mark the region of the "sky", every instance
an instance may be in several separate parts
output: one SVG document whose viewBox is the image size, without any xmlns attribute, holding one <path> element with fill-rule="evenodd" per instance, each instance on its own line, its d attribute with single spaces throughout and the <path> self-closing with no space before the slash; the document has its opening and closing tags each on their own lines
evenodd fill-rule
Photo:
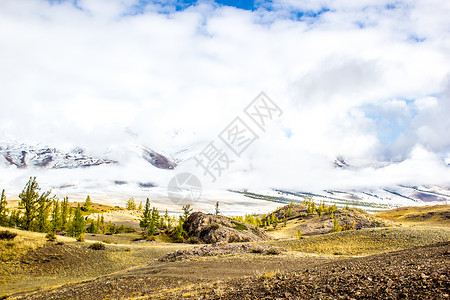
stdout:
<svg viewBox="0 0 450 300">
<path fill-rule="evenodd" d="M 219 180 L 224 187 L 242 187 L 256 181 L 267 187 L 322 187 L 326 185 L 411 184 L 449 184 L 450 141 L 450 2 L 438 0 L 389 1 L 381 0 L 320 0 L 224 1 L 50 0 L 0 1 L 0 140 L 49 145 L 62 148 L 82 147 L 97 155 L 130 145 L 144 145 L 165 153 L 172 154 L 185 149 L 201 150 L 212 141 L 220 141 L 219 135 L 264 90 L 283 113 L 269 122 L 266 128 Z M 359 171 L 335 170 L 332 163 L 336 157 L 342 157 Z M 192 172 L 192 164 L 179 169 Z"/>
</svg>

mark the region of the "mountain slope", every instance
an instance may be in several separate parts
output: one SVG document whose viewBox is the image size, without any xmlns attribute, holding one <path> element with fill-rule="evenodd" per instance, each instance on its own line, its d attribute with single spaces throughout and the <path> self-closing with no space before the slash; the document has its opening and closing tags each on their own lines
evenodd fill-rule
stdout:
<svg viewBox="0 0 450 300">
<path fill-rule="evenodd" d="M 106 164 L 113 164 L 117 163 L 116 161 L 104 158 L 98 158 L 86 154 L 84 150 L 80 148 L 76 148 L 70 151 L 64 151 L 54 148 L 43 146 L 32 146 L 24 144 L 2 143 L 4 144 L 0 144 L 0 157 L 2 157 L 7 165 L 13 165 L 19 168 L 46 168 L 55 169 L 87 167 L 96 166 Z"/>
<path fill-rule="evenodd" d="M 107 155 L 101 157 L 97 157 L 90 155 L 83 149 L 78 147 L 68 151 L 63 150 L 46 146 L 34 146 L 21 143 L 0 143 L 0 160 L 6 165 L 15 166 L 20 169 L 33 168 L 58 169 L 70 169 L 112 164 L 120 164 L 120 161 L 108 158 Z M 132 146 L 125 149 L 126 155 L 130 155 L 134 152 L 147 162 L 157 168 L 170 170 L 175 168 L 177 164 L 173 159 L 144 146 Z"/>
</svg>

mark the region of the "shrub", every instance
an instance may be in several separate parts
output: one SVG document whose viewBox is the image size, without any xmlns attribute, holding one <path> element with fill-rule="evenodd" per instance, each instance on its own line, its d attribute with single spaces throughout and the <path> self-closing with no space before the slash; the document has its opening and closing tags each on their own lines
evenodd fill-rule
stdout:
<svg viewBox="0 0 450 300">
<path fill-rule="evenodd" d="M 342 226 L 339 225 L 339 222 L 335 216 L 333 219 L 333 223 L 332 232 L 338 232 L 342 231 Z"/>
<path fill-rule="evenodd" d="M 297 232 L 297 237 L 300 239 L 302 236 L 301 229 L 299 228 Z"/>
<path fill-rule="evenodd" d="M 105 250 L 106 248 L 104 244 L 100 242 L 96 242 L 92 244 L 87 248 L 94 250 Z"/>
<path fill-rule="evenodd" d="M 10 240 L 14 239 L 17 235 L 17 233 L 11 232 L 7 230 L 3 231 L 0 231 L 0 240 Z"/>
<path fill-rule="evenodd" d="M 81 233 L 76 239 L 77 242 L 85 242 L 85 234 L 83 233 Z"/>
<path fill-rule="evenodd" d="M 151 241 L 155 241 L 155 239 L 156 241 L 155 236 L 151 235 L 149 236 L 148 237 L 147 235 L 146 240 Z"/>
<path fill-rule="evenodd" d="M 149 235 L 149 234 L 145 232 L 141 232 L 141 234 L 142 238 L 139 239 L 139 238 L 135 240 L 139 240 L 155 241 L 155 237 L 153 235 Z"/>
<path fill-rule="evenodd" d="M 45 237 L 48 241 L 52 241 L 50 242 L 56 241 L 56 236 L 55 232 L 51 231 L 52 232 L 48 232 Z"/>
<path fill-rule="evenodd" d="M 104 243 L 109 244 L 113 243 L 112 242 L 112 241 L 108 239 L 105 239 L 101 241 Z"/>
<path fill-rule="evenodd" d="M 233 222 L 235 226 L 234 225 L 234 229 L 242 231 L 243 230 L 248 230 L 248 228 L 244 225 L 240 223 L 234 222 Z"/>
</svg>

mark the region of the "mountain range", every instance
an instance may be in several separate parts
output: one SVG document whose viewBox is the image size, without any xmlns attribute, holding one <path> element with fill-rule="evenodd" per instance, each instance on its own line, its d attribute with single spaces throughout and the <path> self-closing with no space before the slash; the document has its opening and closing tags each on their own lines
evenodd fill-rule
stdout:
<svg viewBox="0 0 450 300">
<path fill-rule="evenodd" d="M 3 160 L 3 165 L 15 166 L 20 169 L 31 168 L 64 169 L 68 169 L 92 167 L 101 165 L 116 164 L 120 163 L 119 161 L 103 157 L 96 157 L 87 153 L 84 149 L 78 147 L 68 151 L 63 150 L 46 146 L 34 146 L 21 143 L 0 143 L 0 160 Z M 175 168 L 177 164 L 174 159 L 159 153 L 145 146 L 131 146 L 128 150 L 138 155 L 147 162 L 157 168 L 170 170 Z"/>
<path fill-rule="evenodd" d="M 94 155 L 79 147 L 68 150 L 64 150 L 47 146 L 10 142 L 0 142 L 0 168 L 11 168 L 19 170 L 29 170 L 29 174 L 35 174 L 38 170 L 77 169 L 86 170 L 77 179 L 67 182 L 67 176 L 52 176 L 63 183 L 51 182 L 52 186 L 57 190 L 72 189 L 76 188 L 86 192 L 90 189 L 100 190 L 112 188 L 121 190 L 125 193 L 130 193 L 137 189 L 146 194 L 159 185 L 154 180 L 163 176 L 174 176 L 177 167 L 192 156 L 194 151 L 190 149 L 186 149 L 170 154 L 163 153 L 143 145 L 132 145 L 113 150 L 101 155 Z M 448 203 L 450 199 L 450 186 L 422 185 L 393 185 L 395 186 L 370 187 L 347 189 L 327 189 L 319 191 L 315 191 L 275 188 L 262 192 L 257 190 L 230 191 L 242 195 L 246 198 L 260 199 L 283 203 L 293 201 L 300 201 L 305 197 L 312 197 L 316 200 L 339 205 L 350 205 L 360 207 L 369 210 L 378 210 L 407 205 L 414 205 L 432 203 Z M 343 157 L 338 157 L 329 165 L 344 171 L 359 169 L 346 162 Z M 131 156 L 137 164 L 132 165 L 131 172 L 135 173 L 135 166 L 143 167 L 145 176 L 138 175 L 131 179 L 125 169 Z M 111 166 L 106 169 L 107 175 L 106 181 L 96 174 L 106 174 L 101 172 L 97 173 L 93 170 L 101 166 Z M 96 180 L 103 183 L 98 185 L 94 184 Z M 85 179 L 86 174 L 90 174 L 91 178 Z"/>
</svg>

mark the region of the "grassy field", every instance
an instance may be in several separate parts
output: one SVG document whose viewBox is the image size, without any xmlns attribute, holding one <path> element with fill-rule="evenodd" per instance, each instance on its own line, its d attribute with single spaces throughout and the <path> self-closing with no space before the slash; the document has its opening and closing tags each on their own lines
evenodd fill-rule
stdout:
<svg viewBox="0 0 450 300">
<path fill-rule="evenodd" d="M 433 226 L 444 227 L 450 227 L 450 205 L 436 205 L 432 206 L 404 207 L 391 210 L 380 212 L 374 215 L 379 217 L 387 219 L 407 225 Z"/>
<path fill-rule="evenodd" d="M 87 280 L 133 267 L 147 264 L 153 260 L 177 249 L 191 247 L 193 245 L 179 244 L 153 243 L 148 242 L 136 244 L 106 244 L 106 250 L 95 251 L 88 248 L 94 241 L 76 242 L 73 238 L 57 236 L 58 243 L 46 241 L 45 234 L 0 227 L 0 230 L 8 230 L 19 234 L 12 240 L 0 240 L 1 257 L 0 266 L 0 297 L 8 294 L 54 287 L 59 285 Z M 116 236 L 107 236 L 117 239 L 130 240 L 135 236 L 125 237 L 121 234 Z"/>
<path fill-rule="evenodd" d="M 424 227 L 390 227 L 384 228 L 368 229 L 345 231 L 334 233 L 306 237 L 299 239 L 288 239 L 265 242 L 265 244 L 274 245 L 284 248 L 288 250 L 328 255 L 365 255 L 405 249 L 416 246 L 426 245 L 450 240 L 450 228 Z"/>
<path fill-rule="evenodd" d="M 383 212 L 376 215 L 405 225 L 398 227 L 370 228 L 307 236 L 299 239 L 292 237 L 305 221 L 296 219 L 288 220 L 286 228 L 280 223 L 276 230 L 267 232 L 279 239 L 257 243 L 276 246 L 288 250 L 276 255 L 265 255 L 257 253 L 234 254 L 218 256 L 208 256 L 174 262 L 160 262 L 156 260 L 168 253 L 180 249 L 193 247 L 196 245 L 169 243 L 170 239 L 162 235 L 157 236 L 156 241 L 138 241 L 141 237 L 140 233 L 124 233 L 111 235 L 97 234 L 86 234 L 86 242 L 76 242 L 74 238 L 57 236 L 57 242 L 47 242 L 43 233 L 37 233 L 1 227 L 0 230 L 8 230 L 18 234 L 13 240 L 0 240 L 0 297 L 14 294 L 17 297 L 47 299 L 48 295 L 64 295 L 69 298 L 95 299 L 109 297 L 136 297 L 140 295 L 157 295 L 165 289 L 177 291 L 189 285 L 208 284 L 215 281 L 254 275 L 261 276 L 291 272 L 298 272 L 315 265 L 324 265 L 333 261 L 346 261 L 349 257 L 366 256 L 450 241 L 450 227 L 446 226 L 449 206 L 437 206 L 433 207 L 406 208 Z M 134 217 L 129 211 L 109 211 L 108 216 L 115 220 L 135 222 Z M 95 242 L 104 242 L 106 250 L 93 250 L 88 247 Z M 309 225 L 319 227 L 323 222 L 319 221 Z"/>
</svg>

